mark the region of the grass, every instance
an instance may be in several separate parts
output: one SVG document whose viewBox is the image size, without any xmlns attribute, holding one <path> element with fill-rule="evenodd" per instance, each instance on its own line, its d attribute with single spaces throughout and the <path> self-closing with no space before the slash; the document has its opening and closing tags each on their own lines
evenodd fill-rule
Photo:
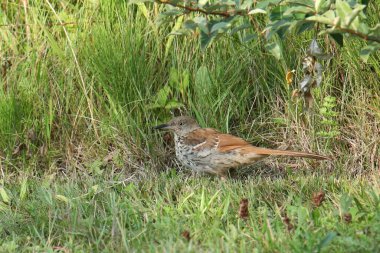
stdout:
<svg viewBox="0 0 380 253">
<path fill-rule="evenodd" d="M 203 53 L 199 48 L 199 39 L 196 34 L 185 37 L 168 36 L 176 22 L 157 27 L 159 6 L 139 7 L 118 1 L 3 1 L 0 14 L 0 70 L 0 252 L 41 251 L 100 251 L 216 251 L 301 252 L 310 251 L 341 252 L 377 252 L 380 239 L 379 194 L 380 130 L 380 52 L 375 53 L 365 65 L 358 54 L 363 42 L 345 37 L 345 48 L 339 48 L 321 36 L 318 40 L 327 52 L 335 53 L 333 60 L 325 62 L 324 80 L 322 86 L 313 90 L 314 107 L 305 111 L 302 99 L 292 98 L 292 92 L 302 77 L 302 58 L 314 34 L 292 35 L 283 41 L 284 59 L 279 62 L 265 51 L 261 42 L 255 41 L 242 45 L 233 38 L 221 38 Z M 270 158 L 252 168 L 242 169 L 227 183 L 214 178 L 189 175 L 173 159 L 172 138 L 152 131 L 151 127 L 172 117 L 179 110 L 170 110 L 162 106 L 154 107 L 164 86 L 170 89 L 167 99 L 182 103 L 181 113 L 194 115 L 202 125 L 239 135 L 256 145 L 317 152 L 334 157 L 333 161 L 318 164 L 302 159 Z M 320 123 L 325 116 L 320 110 L 328 97 L 336 98 L 330 125 Z M 371 1 L 368 11 L 368 23 L 379 23 L 379 3 Z M 244 198 L 248 199 L 249 215 L 246 221 L 239 217 L 239 203 Z M 313 202 L 313 195 L 321 191 L 325 193 L 325 201 L 318 207 Z M 296 69 L 295 83 L 288 85 L 285 78 L 286 71 Z M 187 241 L 184 231 L 188 231 L 191 239 Z"/>
<path fill-rule="evenodd" d="M 140 182 L 126 181 L 111 183 L 100 178 L 89 177 L 80 181 L 70 179 L 62 183 L 46 178 L 40 182 L 28 179 L 28 192 L 22 200 L 18 198 L 20 190 L 17 186 L 7 190 L 12 198 L 12 209 L 2 209 L 1 231 L 3 235 L 0 242 L 2 251 L 19 251 L 108 252 L 136 251 L 153 252 L 162 251 L 179 252 L 191 252 L 208 251 L 223 252 L 249 251 L 253 250 L 261 252 L 379 252 L 380 228 L 380 204 L 378 179 L 371 180 L 325 177 L 313 173 L 305 177 L 295 174 L 278 178 L 262 177 L 252 177 L 242 180 L 233 180 L 225 182 L 204 177 L 195 178 L 184 175 L 178 175 L 172 171 Z M 239 218 L 239 203 L 242 198 L 247 198 L 249 215 L 247 219 Z M 321 190 L 325 192 L 324 200 L 318 207 L 314 195 Z M 190 239 L 182 234 L 188 231 Z"/>
</svg>

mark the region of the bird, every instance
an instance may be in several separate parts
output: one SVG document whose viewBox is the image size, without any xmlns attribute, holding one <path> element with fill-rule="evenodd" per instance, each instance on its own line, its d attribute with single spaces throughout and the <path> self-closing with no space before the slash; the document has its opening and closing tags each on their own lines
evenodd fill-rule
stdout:
<svg viewBox="0 0 380 253">
<path fill-rule="evenodd" d="M 178 160 L 186 167 L 194 171 L 217 175 L 225 180 L 229 169 L 250 165 L 262 159 L 271 155 L 282 156 L 310 158 L 320 160 L 329 160 L 328 157 L 318 154 L 294 151 L 286 150 L 280 150 L 256 147 L 245 140 L 239 137 L 230 134 L 224 133 L 212 128 L 202 128 L 195 119 L 189 116 L 180 116 L 174 118 L 168 122 L 154 127 L 154 129 L 171 131 L 174 132 L 175 153 Z"/>
</svg>

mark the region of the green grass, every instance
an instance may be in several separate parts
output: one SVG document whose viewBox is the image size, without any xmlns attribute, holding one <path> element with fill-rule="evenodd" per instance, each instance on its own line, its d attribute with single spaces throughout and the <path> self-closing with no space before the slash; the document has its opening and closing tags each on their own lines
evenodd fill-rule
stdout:
<svg viewBox="0 0 380 253">
<path fill-rule="evenodd" d="M 343 49 L 319 36 L 318 40 L 327 52 L 334 53 L 333 60 L 325 62 L 324 82 L 313 90 L 314 107 L 306 111 L 302 100 L 291 96 L 302 76 L 302 59 L 314 33 L 299 36 L 291 35 L 283 41 L 284 59 L 280 62 L 264 50 L 260 40 L 241 45 L 235 38 L 221 38 L 203 53 L 199 48 L 199 39 L 196 34 L 174 38 L 168 35 L 176 22 L 157 27 L 157 6 L 139 7 L 119 1 L 31 1 L 24 7 L 22 1 L 2 1 L 0 15 L 0 188 L 0 235 L 0 251 L 71 251 L 171 251 L 216 251 L 301 252 L 310 251 L 341 252 L 376 252 L 380 243 L 379 229 L 380 97 L 380 53 L 373 54 L 366 65 L 361 61 L 358 52 L 364 42 L 346 37 Z M 183 103 L 182 113 L 195 116 L 202 126 L 212 127 L 241 136 L 256 145 L 318 152 L 335 158 L 330 162 L 316 163 L 301 159 L 269 158 L 253 168 L 242 169 L 229 182 L 221 182 L 215 178 L 187 175 L 174 160 L 172 142 L 150 128 L 178 113 L 161 107 L 152 109 L 161 89 L 169 83 L 171 90 L 168 98 Z M 327 96 L 337 98 L 332 125 L 322 125 L 323 114 L 319 112 Z M 368 23 L 379 23 L 379 3 L 371 1 L 368 11 Z M 243 197 L 249 200 L 249 217 L 246 222 L 238 217 L 239 202 Z M 326 200 L 317 208 L 312 202 L 313 194 L 322 190 L 326 193 Z M 295 83 L 288 85 L 285 78 L 286 71 L 296 69 Z M 285 213 L 295 228 L 289 231 L 284 221 Z M 320 132 L 328 133 L 337 130 L 340 134 L 327 137 L 319 136 Z M 186 82 L 188 76 L 189 85 L 181 91 L 175 87 Z M 349 212 L 353 217 L 349 224 L 343 219 Z M 190 242 L 181 235 L 184 230 L 190 233 Z"/>
<path fill-rule="evenodd" d="M 380 204 L 378 179 L 370 180 L 327 177 L 310 174 L 303 176 L 295 174 L 276 178 L 264 177 L 252 177 L 225 182 L 205 177 L 190 177 L 170 172 L 137 183 L 133 177 L 128 181 L 111 183 L 100 178 L 88 177 L 80 181 L 70 179 L 62 181 L 46 178 L 39 183 L 34 179 L 28 180 L 28 189 L 23 199 L 19 199 L 21 189 L 15 185 L 10 185 L 7 191 L 11 199 L 12 206 L 1 210 L 0 218 L 0 251 L 67 252 L 121 252 L 125 251 L 164 252 L 238 252 L 254 251 L 261 252 L 379 252 L 380 238 Z M 239 203 L 242 198 L 248 198 L 249 217 L 245 220 L 239 217 Z M 319 207 L 313 201 L 313 195 L 321 190 L 325 192 L 325 199 Z M 184 231 L 190 232 L 190 241 L 182 235 Z"/>
</svg>

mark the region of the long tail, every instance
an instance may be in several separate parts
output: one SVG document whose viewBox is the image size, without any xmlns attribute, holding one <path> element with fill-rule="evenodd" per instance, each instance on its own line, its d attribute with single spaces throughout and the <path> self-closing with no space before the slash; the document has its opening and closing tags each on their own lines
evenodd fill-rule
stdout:
<svg viewBox="0 0 380 253">
<path fill-rule="evenodd" d="M 277 155 L 284 156 L 299 157 L 310 158 L 320 160 L 331 160 L 329 157 L 317 154 L 302 152 L 295 151 L 281 150 L 270 149 L 254 147 L 253 146 L 246 149 L 246 151 L 250 152 L 255 153 L 258 155 Z"/>
</svg>

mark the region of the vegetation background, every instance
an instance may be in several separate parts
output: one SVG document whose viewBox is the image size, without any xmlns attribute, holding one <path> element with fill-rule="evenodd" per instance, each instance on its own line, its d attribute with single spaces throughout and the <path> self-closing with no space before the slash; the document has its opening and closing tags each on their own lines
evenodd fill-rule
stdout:
<svg viewBox="0 0 380 253">
<path fill-rule="evenodd" d="M 233 252 L 238 251 L 277 252 L 380 252 L 380 133 L 380 52 L 375 53 L 363 64 L 358 53 L 364 42 L 346 37 L 342 48 L 322 35 L 318 41 L 325 51 L 335 54 L 333 59 L 326 61 L 323 84 L 313 91 L 313 107 L 306 110 L 303 100 L 291 95 L 302 75 L 302 60 L 314 34 L 290 35 L 283 41 L 284 57 L 280 62 L 266 51 L 261 40 L 241 44 L 231 36 L 215 42 L 205 51 L 200 50 L 198 33 L 183 37 L 170 36 L 178 23 L 157 26 L 161 5 L 129 5 L 124 1 L 93 0 L 89 1 L 72 1 L 2 0 L 0 14 L 0 61 L 0 252 L 32 252 L 195 251 Z M 263 162 L 238 172 L 235 178 L 225 183 L 210 177 L 193 175 L 179 166 L 173 158 L 172 138 L 152 131 L 153 126 L 171 117 L 172 108 L 183 113 L 194 115 L 203 126 L 213 127 L 241 136 L 258 146 L 279 147 L 322 153 L 333 157 L 333 161 L 318 163 L 304 159 L 268 158 Z M 373 25 L 380 22 L 380 1 L 370 1 L 368 7 L 368 22 Z M 295 69 L 294 82 L 287 82 L 286 74 Z M 242 204 L 239 212 L 239 202 L 248 198 L 248 205 Z"/>
</svg>

